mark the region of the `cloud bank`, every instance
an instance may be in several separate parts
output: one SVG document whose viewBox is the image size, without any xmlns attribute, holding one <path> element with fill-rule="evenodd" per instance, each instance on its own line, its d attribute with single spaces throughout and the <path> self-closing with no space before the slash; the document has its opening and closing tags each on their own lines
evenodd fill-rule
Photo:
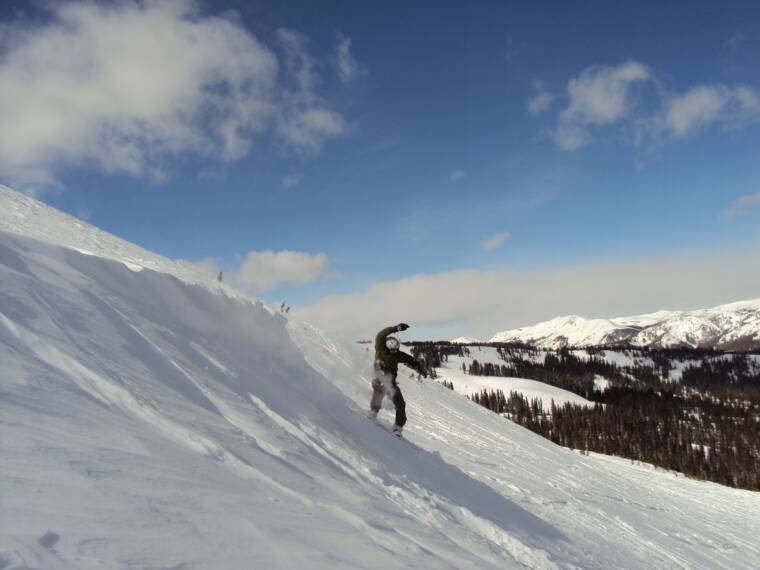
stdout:
<svg viewBox="0 0 760 570">
<path fill-rule="evenodd" d="M 367 337 L 386 323 L 407 322 L 417 327 L 423 326 L 481 338 L 489 338 L 498 331 L 532 324 L 561 315 L 578 314 L 588 317 L 612 317 L 646 313 L 661 309 L 691 309 L 711 306 L 738 300 L 760 297 L 760 266 L 746 260 L 759 258 L 759 245 L 743 251 L 721 252 L 699 257 L 665 257 L 624 262 L 611 262 L 524 271 L 485 271 L 469 269 L 426 275 L 417 275 L 396 281 L 377 283 L 360 292 L 329 296 L 310 306 L 299 308 L 299 317 L 335 331 L 361 338 Z"/>
<path fill-rule="evenodd" d="M 272 127 L 288 147 L 316 152 L 328 139 L 344 134 L 342 119 L 315 95 L 316 75 L 303 60 L 294 68 L 301 81 L 293 93 L 282 88 L 277 55 L 248 32 L 238 20 L 201 14 L 193 1 L 175 0 L 163 2 L 122 2 L 111 4 L 84 2 L 52 4 L 49 22 L 29 28 L 15 27 L 0 47 L 0 175 L 7 181 L 27 189 L 58 184 L 56 173 L 70 166 L 93 165 L 101 170 L 164 179 L 166 158 L 190 152 L 227 161 L 239 159 L 250 151 L 255 136 Z"/>
</svg>

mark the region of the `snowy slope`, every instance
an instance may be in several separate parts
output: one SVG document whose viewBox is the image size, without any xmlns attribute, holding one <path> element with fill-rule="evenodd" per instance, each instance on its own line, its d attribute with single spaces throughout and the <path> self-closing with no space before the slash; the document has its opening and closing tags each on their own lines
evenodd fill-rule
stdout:
<svg viewBox="0 0 760 570">
<path fill-rule="evenodd" d="M 362 416 L 369 397 L 369 356 L 365 346 L 331 339 L 310 325 L 291 321 L 195 273 L 185 280 L 182 267 L 147 252 L 121 254 L 123 242 L 101 232 L 94 236 L 58 212 L 44 209 L 26 235 L 8 222 L 7 192 L 0 201 L 0 568 L 215 568 L 709 568 L 749 568 L 760 556 L 760 496 L 604 458 L 586 457 L 561 448 L 477 406 L 435 382 L 402 380 L 410 418 L 405 440 L 397 440 Z M 19 195 L 12 200 L 39 212 L 42 207 Z"/>
<path fill-rule="evenodd" d="M 623 343 L 638 346 L 665 347 L 694 347 L 724 349 L 760 349 L 760 299 L 756 299 L 693 311 L 661 311 L 645 315 L 608 319 L 585 319 L 579 316 L 559 317 L 536 325 L 500 332 L 492 337 L 491 342 L 523 342 L 546 348 L 594 346 Z"/>
<path fill-rule="evenodd" d="M 549 567 L 553 535 L 532 534 L 536 521 L 494 490 L 428 452 L 398 440 L 363 417 L 361 409 L 308 364 L 290 338 L 285 320 L 255 303 L 245 303 L 149 270 L 134 272 L 123 264 L 1 233 L 3 284 L 0 324 L 3 369 L 2 418 L 2 556 L 19 566 L 52 568 L 155 567 L 241 568 L 246 567 L 385 568 L 418 564 L 425 567 L 492 568 L 521 564 Z M 38 543 L 48 530 L 60 537 L 50 549 Z M 368 397 L 368 379 L 352 378 Z"/>
<path fill-rule="evenodd" d="M 410 423 L 406 431 L 409 438 L 422 448 L 440 454 L 444 460 L 489 486 L 542 521 L 551 525 L 572 543 L 572 556 L 560 555 L 551 560 L 559 568 L 574 564 L 582 568 L 734 568 L 753 567 L 760 548 L 747 530 L 760 524 L 760 516 L 753 510 L 760 500 L 758 494 L 691 480 L 627 460 L 593 454 L 587 457 L 551 444 L 542 438 L 478 406 L 432 380 L 418 381 L 403 377 L 400 382 L 405 395 Z M 290 323 L 294 339 L 314 360 L 313 364 L 335 382 L 359 406 L 368 400 L 369 392 L 355 381 L 355 369 L 368 359 L 367 349 L 323 345 L 324 335 L 311 326 Z M 385 417 L 393 416 L 389 408 Z"/>
</svg>

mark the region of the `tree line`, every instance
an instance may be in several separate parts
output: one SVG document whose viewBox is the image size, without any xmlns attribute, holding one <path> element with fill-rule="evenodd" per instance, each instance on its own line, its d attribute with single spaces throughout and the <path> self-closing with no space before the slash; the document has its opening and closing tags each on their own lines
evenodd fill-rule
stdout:
<svg viewBox="0 0 760 570">
<path fill-rule="evenodd" d="M 689 476 L 743 489 L 760 490 L 760 438 L 758 434 L 760 404 L 710 398 L 671 391 L 610 387 L 592 407 L 569 403 L 557 405 L 552 401 L 546 411 L 542 400 L 535 398 L 530 400 L 516 392 L 511 392 L 507 398 L 501 390 L 484 390 L 469 397 L 475 402 L 507 417 L 559 445 L 647 462 L 659 467 L 679 471 Z"/>
</svg>

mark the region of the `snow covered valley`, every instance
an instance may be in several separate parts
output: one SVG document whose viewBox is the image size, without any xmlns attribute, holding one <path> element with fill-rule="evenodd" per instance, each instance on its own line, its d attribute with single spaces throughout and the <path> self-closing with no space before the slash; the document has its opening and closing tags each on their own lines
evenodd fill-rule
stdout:
<svg viewBox="0 0 760 570">
<path fill-rule="evenodd" d="M 243 568 L 753 568 L 760 559 L 760 494 L 698 481 L 606 456 L 585 456 L 558 446 L 478 406 L 436 382 L 401 377 L 409 419 L 402 441 L 363 417 L 370 395 L 370 355 L 364 345 L 333 339 L 307 323 L 295 321 L 220 284 L 4 189 L 0 194 L 0 569 Z M 382 411 L 381 422 L 390 422 L 391 410 Z"/>
</svg>

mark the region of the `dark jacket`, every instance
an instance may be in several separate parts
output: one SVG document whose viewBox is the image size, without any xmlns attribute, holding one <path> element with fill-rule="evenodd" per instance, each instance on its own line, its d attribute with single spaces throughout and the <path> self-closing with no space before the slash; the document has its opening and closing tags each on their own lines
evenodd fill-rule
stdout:
<svg viewBox="0 0 760 570">
<path fill-rule="evenodd" d="M 381 369 L 386 373 L 391 375 L 395 379 L 398 373 L 398 367 L 399 363 L 404 364 L 421 374 L 425 374 L 424 367 L 410 355 L 400 350 L 396 352 L 391 352 L 385 345 L 386 338 L 398 330 L 394 325 L 383 329 L 377 334 L 375 342 L 375 366 Z"/>
</svg>

